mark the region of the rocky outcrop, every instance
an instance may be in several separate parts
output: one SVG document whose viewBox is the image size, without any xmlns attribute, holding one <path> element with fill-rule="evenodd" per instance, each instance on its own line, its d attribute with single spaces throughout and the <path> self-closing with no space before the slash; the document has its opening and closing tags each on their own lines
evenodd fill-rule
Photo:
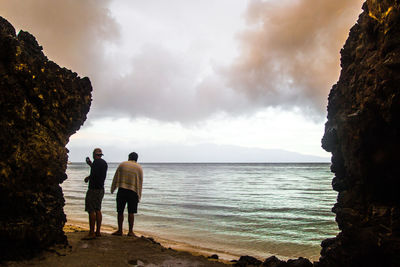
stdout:
<svg viewBox="0 0 400 267">
<path fill-rule="evenodd" d="M 66 179 L 67 150 L 65 146 L 70 136 L 78 130 L 85 120 L 90 107 L 92 86 L 88 78 L 81 79 L 77 74 L 59 66 L 46 58 L 33 35 L 23 31 L 16 35 L 14 27 L 4 19 L 0 17 L 0 105 L 0 148 L 0 260 L 31 256 L 36 252 L 52 244 L 66 242 L 63 229 L 66 219 L 63 209 L 64 203 L 63 194 L 59 184 Z"/>
<path fill-rule="evenodd" d="M 328 120 L 322 142 L 324 149 L 332 153 L 332 164 L 331 168 L 335 175 L 332 183 L 334 190 L 339 191 L 337 202 L 333 208 L 340 231 L 336 238 L 323 241 L 319 266 L 400 266 L 400 169 L 399 165 L 400 139 L 400 0 L 367 0 L 357 23 L 351 30 L 341 54 L 341 63 L 342 69 L 339 81 L 332 89 L 329 96 L 328 113 Z"/>
</svg>

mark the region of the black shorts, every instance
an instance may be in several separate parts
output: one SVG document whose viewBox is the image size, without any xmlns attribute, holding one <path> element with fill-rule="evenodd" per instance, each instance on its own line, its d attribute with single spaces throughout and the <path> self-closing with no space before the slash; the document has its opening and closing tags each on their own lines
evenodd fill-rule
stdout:
<svg viewBox="0 0 400 267">
<path fill-rule="evenodd" d="M 85 200 L 85 211 L 90 212 L 96 211 L 100 211 L 101 209 L 102 200 L 104 196 L 104 189 L 88 189 Z"/>
<path fill-rule="evenodd" d="M 138 201 L 138 196 L 136 192 L 134 191 L 122 188 L 119 188 L 118 191 L 116 200 L 117 204 L 117 212 L 119 213 L 123 213 L 125 208 L 126 203 L 128 203 L 128 213 L 137 213 Z"/>
</svg>

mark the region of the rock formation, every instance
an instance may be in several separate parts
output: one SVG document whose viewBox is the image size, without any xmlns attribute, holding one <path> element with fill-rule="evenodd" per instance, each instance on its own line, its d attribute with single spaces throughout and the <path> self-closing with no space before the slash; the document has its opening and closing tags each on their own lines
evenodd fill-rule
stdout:
<svg viewBox="0 0 400 267">
<path fill-rule="evenodd" d="M 341 74 L 338 83 L 334 85 L 329 95 L 328 118 L 322 143 L 325 150 L 332 152 L 332 171 L 335 175 L 332 183 L 334 190 L 338 191 L 338 198 L 333 210 L 336 215 L 336 220 L 341 231 L 337 237 L 323 241 L 319 266 L 400 266 L 400 170 L 399 166 L 400 138 L 400 0 L 367 0 L 357 23 L 351 30 L 341 54 Z"/>
<path fill-rule="evenodd" d="M 0 260 L 31 256 L 36 252 L 52 244 L 66 242 L 66 238 L 63 231 L 66 217 L 63 211 L 64 201 L 62 190 L 59 184 L 66 179 L 67 151 L 65 147 L 71 135 L 77 131 L 85 120 L 90 107 L 92 86 L 88 78 L 81 79 L 77 74 L 59 66 L 46 58 L 33 35 L 23 31 L 16 35 L 14 27 L 4 19 L 0 17 L 0 115 L 0 148 Z"/>
</svg>

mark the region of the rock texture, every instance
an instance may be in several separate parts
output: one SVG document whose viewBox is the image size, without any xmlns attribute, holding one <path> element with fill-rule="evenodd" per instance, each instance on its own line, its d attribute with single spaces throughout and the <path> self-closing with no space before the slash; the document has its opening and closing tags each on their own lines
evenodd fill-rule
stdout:
<svg viewBox="0 0 400 267">
<path fill-rule="evenodd" d="M 65 146 L 70 136 L 78 130 L 85 120 L 90 107 L 92 86 L 88 78 L 81 79 L 77 74 L 59 66 L 46 58 L 33 35 L 23 31 L 16 35 L 14 27 L 4 19 L 0 17 L 0 117 L 0 232 L 0 260 L 27 257 L 52 244 L 66 242 L 66 238 L 63 231 L 66 217 L 63 211 L 64 201 L 63 194 L 59 184 L 66 179 L 67 150 Z"/>
<path fill-rule="evenodd" d="M 274 256 L 270 256 L 272 257 L 267 258 L 262 265 L 262 266 L 267 267 L 313 267 L 313 264 L 307 259 L 300 257 L 297 259 L 289 259 L 287 262 L 280 260 Z"/>
<path fill-rule="evenodd" d="M 336 215 L 336 220 L 341 231 L 336 238 L 323 241 L 320 261 L 318 266 L 400 266 L 400 142 L 400 0 L 367 0 L 357 23 L 351 30 L 341 54 L 341 63 L 342 69 L 339 81 L 332 89 L 329 96 L 328 113 L 328 120 L 322 142 L 324 149 L 332 153 L 332 164 L 331 168 L 335 175 L 332 183 L 334 190 L 338 191 L 338 198 L 333 210 Z"/>
</svg>

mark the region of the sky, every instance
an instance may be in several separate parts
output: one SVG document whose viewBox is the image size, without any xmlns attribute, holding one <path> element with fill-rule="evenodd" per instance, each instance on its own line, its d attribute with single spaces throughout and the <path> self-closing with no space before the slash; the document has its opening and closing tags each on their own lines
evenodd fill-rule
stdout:
<svg viewBox="0 0 400 267">
<path fill-rule="evenodd" d="M 49 59 L 78 73 L 81 77 L 89 76 L 93 87 L 93 101 L 87 120 L 78 132 L 71 137 L 68 145 L 70 161 L 82 161 L 96 147 L 102 147 L 106 161 L 115 162 L 126 160 L 129 151 L 137 151 L 142 162 L 167 161 L 209 161 L 212 155 L 219 155 L 212 160 L 224 162 L 234 160 L 231 155 L 247 149 L 284 150 L 303 154 L 329 158 L 330 154 L 321 149 L 329 90 L 340 76 L 340 52 L 351 28 L 361 12 L 362 0 L 356 0 L 168 0 L 0 0 L 0 15 L 10 21 L 16 29 L 28 31 L 35 36 Z M 258 159 L 243 153 L 243 161 L 264 161 L 263 155 Z M 235 152 L 224 148 L 235 147 Z"/>
</svg>

